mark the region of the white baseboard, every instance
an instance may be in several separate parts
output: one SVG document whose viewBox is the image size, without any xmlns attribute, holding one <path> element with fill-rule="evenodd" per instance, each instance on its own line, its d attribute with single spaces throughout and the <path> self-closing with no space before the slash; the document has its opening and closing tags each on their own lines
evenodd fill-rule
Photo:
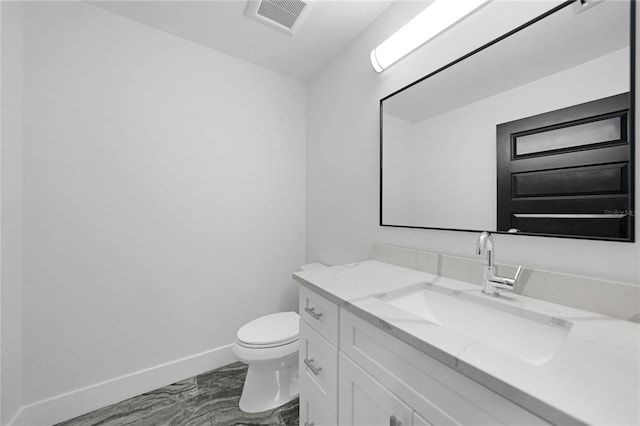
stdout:
<svg viewBox="0 0 640 426">
<path fill-rule="evenodd" d="M 132 397 L 176 382 L 228 364 L 237 361 L 232 353 L 230 344 L 194 355 L 125 375 L 23 406 L 9 426 L 49 426 L 70 419 L 97 409 Z"/>
</svg>

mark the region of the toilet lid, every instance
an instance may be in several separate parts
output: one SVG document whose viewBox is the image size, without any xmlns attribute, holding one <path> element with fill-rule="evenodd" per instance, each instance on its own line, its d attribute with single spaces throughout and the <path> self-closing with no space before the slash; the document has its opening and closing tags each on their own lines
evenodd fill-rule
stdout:
<svg viewBox="0 0 640 426">
<path fill-rule="evenodd" d="M 239 329 L 237 333 L 237 339 L 240 344 L 266 346 L 280 346 L 297 340 L 299 332 L 299 315 L 295 312 L 282 312 L 264 316 L 251 321 Z"/>
</svg>

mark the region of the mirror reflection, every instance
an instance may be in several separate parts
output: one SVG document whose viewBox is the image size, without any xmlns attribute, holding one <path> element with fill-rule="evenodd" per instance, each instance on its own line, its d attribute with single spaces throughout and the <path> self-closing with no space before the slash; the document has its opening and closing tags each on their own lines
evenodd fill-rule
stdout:
<svg viewBox="0 0 640 426">
<path fill-rule="evenodd" d="M 465 230 L 479 230 L 629 241 L 633 239 L 632 157 L 630 78 L 630 1 L 608 0 L 583 9 L 578 0 L 467 58 L 381 100 L 382 136 L 382 164 L 381 225 Z"/>
</svg>

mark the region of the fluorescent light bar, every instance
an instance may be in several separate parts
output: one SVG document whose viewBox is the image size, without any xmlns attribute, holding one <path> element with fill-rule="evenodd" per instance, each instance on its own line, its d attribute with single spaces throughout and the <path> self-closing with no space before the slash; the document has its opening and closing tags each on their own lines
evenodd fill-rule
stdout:
<svg viewBox="0 0 640 426">
<path fill-rule="evenodd" d="M 406 24 L 372 51 L 370 57 L 373 68 L 379 73 L 439 34 L 460 21 L 490 0 L 436 0 L 422 12 Z"/>
</svg>

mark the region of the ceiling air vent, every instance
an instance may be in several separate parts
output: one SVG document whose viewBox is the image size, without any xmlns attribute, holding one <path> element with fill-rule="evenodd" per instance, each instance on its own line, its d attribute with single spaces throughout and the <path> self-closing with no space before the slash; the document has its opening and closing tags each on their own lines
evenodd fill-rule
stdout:
<svg viewBox="0 0 640 426">
<path fill-rule="evenodd" d="M 292 35 L 299 26 L 303 17 L 307 15 L 311 5 L 311 0 L 304 1 L 300 0 L 249 0 L 246 13 L 248 16 L 273 27 L 286 33 Z"/>
</svg>

